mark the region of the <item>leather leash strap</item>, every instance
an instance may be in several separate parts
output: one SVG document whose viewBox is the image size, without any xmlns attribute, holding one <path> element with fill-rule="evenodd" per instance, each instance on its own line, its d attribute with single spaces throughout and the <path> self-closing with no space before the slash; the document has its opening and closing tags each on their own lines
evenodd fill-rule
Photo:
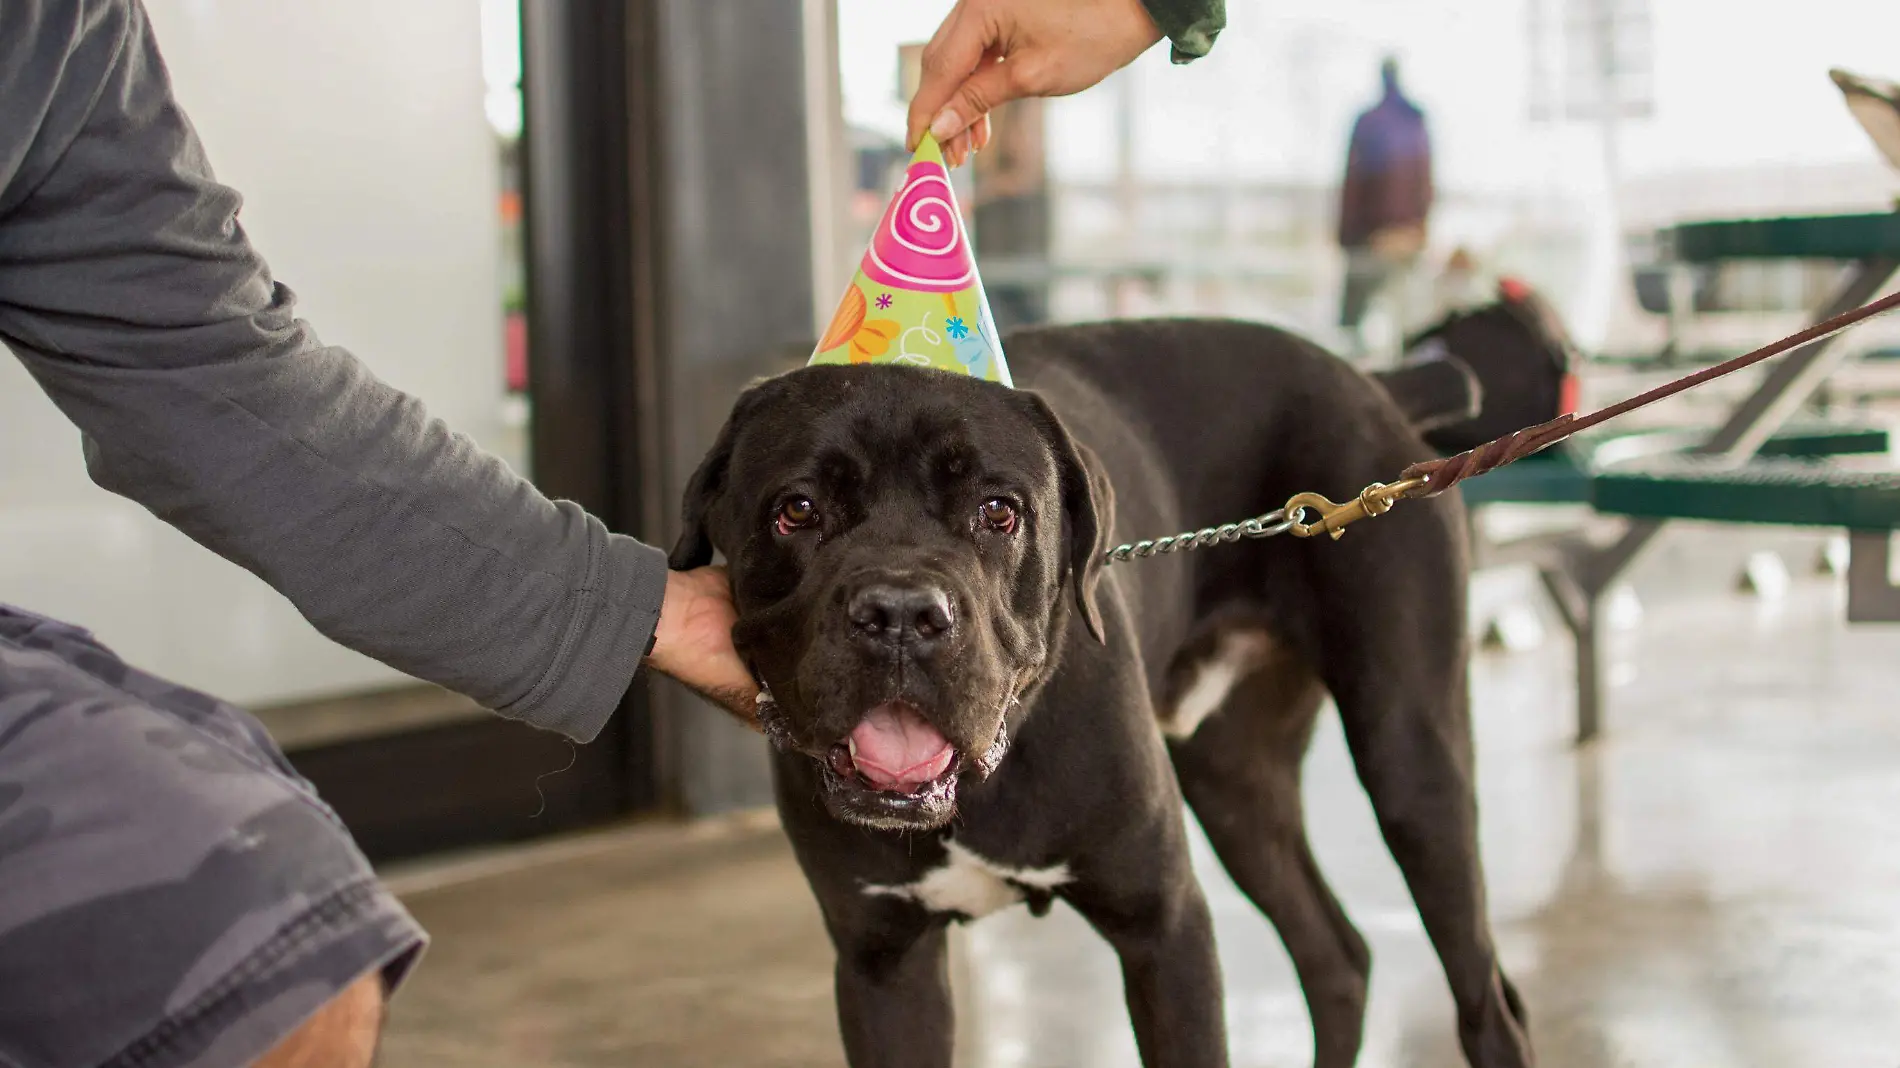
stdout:
<svg viewBox="0 0 1900 1068">
<path fill-rule="evenodd" d="M 1383 514 L 1399 499 L 1435 497 L 1468 478 L 1479 476 L 1533 454 L 1586 429 L 1839 332 L 1900 307 L 1899 291 L 1751 352 L 1692 373 L 1583 416 L 1570 414 L 1512 433 L 1453 456 L 1421 462 L 1406 469 L 1397 483 L 1371 485 L 1353 499 L 1339 504 L 1312 492 L 1290 498 L 1283 514 L 1294 521 L 1287 530 L 1299 537 L 1311 537 L 1324 532 L 1337 539 L 1351 521 Z M 1313 522 L 1300 522 L 1309 509 L 1319 517 Z"/>
</svg>

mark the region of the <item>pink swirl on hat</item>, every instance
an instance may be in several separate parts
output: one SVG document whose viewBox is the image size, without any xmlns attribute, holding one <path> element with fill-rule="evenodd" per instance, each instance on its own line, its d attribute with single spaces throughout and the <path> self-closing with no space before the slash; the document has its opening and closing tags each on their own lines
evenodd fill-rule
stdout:
<svg viewBox="0 0 1900 1068">
<path fill-rule="evenodd" d="M 917 161 L 909 167 L 903 184 L 880 222 L 860 267 L 867 276 L 884 285 L 931 292 L 953 292 L 974 284 L 976 271 L 947 172 L 939 162 Z"/>
</svg>

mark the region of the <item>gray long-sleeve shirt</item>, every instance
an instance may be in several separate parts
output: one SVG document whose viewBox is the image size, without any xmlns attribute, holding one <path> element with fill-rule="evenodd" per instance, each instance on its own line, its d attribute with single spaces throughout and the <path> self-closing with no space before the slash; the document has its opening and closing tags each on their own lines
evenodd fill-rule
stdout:
<svg viewBox="0 0 1900 1068">
<path fill-rule="evenodd" d="M 143 9 L 135 0 L 5 0 L 0 3 L 0 335 L 58 407 L 81 429 L 90 476 L 272 584 L 327 636 L 406 672 L 462 692 L 500 713 L 586 741 L 597 735 L 631 681 L 655 627 L 666 578 L 662 553 L 604 527 L 571 502 L 551 502 L 499 461 L 428 415 L 419 401 L 382 383 L 350 353 L 322 344 L 237 222 L 240 196 L 217 181 L 171 87 Z"/>
</svg>

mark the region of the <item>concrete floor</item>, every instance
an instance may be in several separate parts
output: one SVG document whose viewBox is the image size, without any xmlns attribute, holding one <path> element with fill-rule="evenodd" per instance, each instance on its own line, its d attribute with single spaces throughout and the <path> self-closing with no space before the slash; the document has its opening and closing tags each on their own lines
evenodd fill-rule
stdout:
<svg viewBox="0 0 1900 1068">
<path fill-rule="evenodd" d="M 1570 745 L 1572 667 L 1560 633 L 1530 652 L 1479 654 L 1473 670 L 1486 856 L 1500 951 L 1526 999 L 1542 1063 L 1566 1067 L 1892 1065 L 1900 1055 L 1900 845 L 1900 627 L 1845 628 L 1839 583 L 1806 574 L 1817 540 L 1778 534 L 1744 536 L 1673 530 L 1634 576 L 1647 610 L 1617 638 L 1615 685 L 1603 740 L 1581 752 Z M 399 887 L 437 941 L 390 1016 L 383 1063 L 390 1068 L 841 1065 L 832 1016 L 828 947 L 807 890 L 769 816 L 682 827 L 635 828 L 395 875 Z M 966 929 L 956 955 L 964 1065 L 1111 1068 L 1137 1064 L 1113 958 L 1073 914 L 1061 908 L 1039 922 L 1018 909 Z M 1363 1066 L 1419 1068 L 1458 1065 L 1451 1000 L 1329 716 L 1307 764 L 1308 811 L 1320 864 L 1374 950 L 1374 985 Z M 1311 1042 L 1302 1000 L 1276 936 L 1201 848 L 1199 860 L 1221 940 L 1236 1066 L 1306 1065 Z M 1731 589 L 1743 551 L 1770 544 L 1786 549 L 1795 580 L 1785 599 L 1763 603 Z M 1486 575 L 1473 599 L 1493 603 L 1520 596 L 1523 576 Z"/>
</svg>

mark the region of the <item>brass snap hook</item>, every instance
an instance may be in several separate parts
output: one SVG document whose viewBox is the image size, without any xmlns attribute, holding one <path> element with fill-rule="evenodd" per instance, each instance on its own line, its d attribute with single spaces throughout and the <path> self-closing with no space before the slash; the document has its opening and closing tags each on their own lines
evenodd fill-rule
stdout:
<svg viewBox="0 0 1900 1068">
<path fill-rule="evenodd" d="M 1397 500 L 1425 483 L 1425 478 L 1412 478 L 1391 484 L 1375 483 L 1363 489 L 1356 498 L 1338 504 L 1320 494 L 1309 492 L 1296 495 L 1287 502 L 1284 513 L 1292 523 L 1288 531 L 1300 538 L 1309 538 L 1325 531 L 1335 540 L 1342 537 L 1346 526 L 1363 518 L 1382 515 L 1389 511 Z M 1318 516 L 1313 522 L 1302 522 L 1303 517 L 1309 509 Z"/>
</svg>

